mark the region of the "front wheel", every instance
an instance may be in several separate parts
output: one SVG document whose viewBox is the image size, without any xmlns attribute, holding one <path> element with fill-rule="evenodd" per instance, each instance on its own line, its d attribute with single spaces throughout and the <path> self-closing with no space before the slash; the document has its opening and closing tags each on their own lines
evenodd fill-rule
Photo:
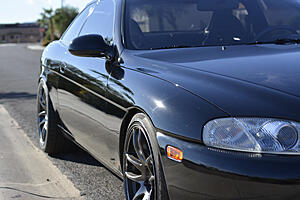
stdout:
<svg viewBox="0 0 300 200">
<path fill-rule="evenodd" d="M 126 198 L 128 200 L 159 200 L 168 199 L 165 185 L 164 180 L 163 171 L 161 165 L 159 154 L 159 150 L 156 142 L 154 129 L 150 121 L 146 115 L 139 113 L 134 116 L 128 128 L 125 140 L 123 155 L 123 167 L 124 183 Z"/>
</svg>

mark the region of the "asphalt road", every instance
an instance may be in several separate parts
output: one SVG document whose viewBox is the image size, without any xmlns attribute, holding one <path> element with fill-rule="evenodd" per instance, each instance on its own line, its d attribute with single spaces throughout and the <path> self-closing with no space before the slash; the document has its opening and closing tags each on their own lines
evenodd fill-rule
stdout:
<svg viewBox="0 0 300 200">
<path fill-rule="evenodd" d="M 37 49 L 35 50 L 28 49 L 26 44 L 20 45 L 0 45 L 0 103 L 9 113 L 12 118 L 19 124 L 21 128 L 27 135 L 34 145 L 38 146 L 36 130 L 36 99 L 37 81 L 39 69 L 39 59 L 42 51 Z M 122 181 L 113 174 L 97 161 L 88 154 L 78 148 L 71 153 L 59 155 L 58 157 L 47 157 L 60 171 L 64 175 L 71 181 L 80 192 L 80 196 L 81 196 L 88 200 L 108 199 L 124 199 L 123 185 Z"/>
</svg>

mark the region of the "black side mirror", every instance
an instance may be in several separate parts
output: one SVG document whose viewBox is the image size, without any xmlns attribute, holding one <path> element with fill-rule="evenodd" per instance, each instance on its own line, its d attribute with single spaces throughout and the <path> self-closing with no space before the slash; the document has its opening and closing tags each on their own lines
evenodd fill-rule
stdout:
<svg viewBox="0 0 300 200">
<path fill-rule="evenodd" d="M 108 45 L 104 40 L 102 36 L 98 35 L 85 35 L 76 38 L 73 40 L 69 47 L 69 52 L 74 55 L 76 56 L 87 57 L 104 57 L 108 59 L 108 60 L 112 60 L 114 55 L 113 47 Z"/>
</svg>

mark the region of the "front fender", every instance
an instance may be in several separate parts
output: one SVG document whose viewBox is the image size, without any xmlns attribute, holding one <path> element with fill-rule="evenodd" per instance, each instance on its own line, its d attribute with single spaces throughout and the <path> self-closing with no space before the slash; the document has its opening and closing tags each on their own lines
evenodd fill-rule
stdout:
<svg viewBox="0 0 300 200">
<path fill-rule="evenodd" d="M 228 117 L 228 115 L 215 106 L 179 86 L 145 73 L 127 68 L 123 68 L 123 78 L 119 80 L 112 77 L 110 78 L 108 86 L 109 95 L 108 96 L 112 101 L 117 103 L 119 107 L 123 108 L 128 111 L 132 108 L 137 108 L 144 111 L 149 117 L 156 128 L 177 136 L 198 141 L 201 141 L 202 136 L 201 135 L 203 126 L 210 120 L 221 117 Z"/>
</svg>

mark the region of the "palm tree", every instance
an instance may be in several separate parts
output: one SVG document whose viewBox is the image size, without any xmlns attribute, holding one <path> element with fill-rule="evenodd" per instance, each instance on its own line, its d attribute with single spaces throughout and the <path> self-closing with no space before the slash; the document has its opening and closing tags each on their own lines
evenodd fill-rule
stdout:
<svg viewBox="0 0 300 200">
<path fill-rule="evenodd" d="M 51 41 L 54 41 L 55 40 L 54 29 L 53 16 L 54 18 L 54 12 L 52 8 L 48 9 L 43 8 L 43 13 L 41 13 L 41 19 L 38 20 L 38 23 L 42 26 L 51 28 L 50 29 Z"/>
<path fill-rule="evenodd" d="M 66 6 L 61 8 L 56 9 L 54 14 L 53 18 L 55 29 L 55 33 L 60 37 L 65 31 L 69 25 L 74 19 L 78 14 L 78 9 L 72 7 Z"/>
</svg>

